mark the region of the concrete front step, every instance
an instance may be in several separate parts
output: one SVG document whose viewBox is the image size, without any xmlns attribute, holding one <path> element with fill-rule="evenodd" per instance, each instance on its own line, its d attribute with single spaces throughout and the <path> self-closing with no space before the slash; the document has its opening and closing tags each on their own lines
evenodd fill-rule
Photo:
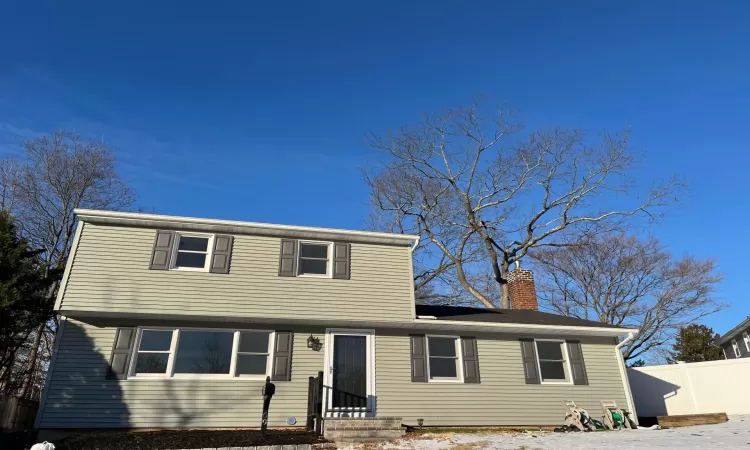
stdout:
<svg viewBox="0 0 750 450">
<path fill-rule="evenodd" d="M 400 417 L 366 417 L 364 418 L 330 418 L 324 419 L 323 428 L 325 438 L 337 442 L 367 442 L 391 440 L 399 438 L 405 434 L 405 430 L 402 427 Z"/>
</svg>

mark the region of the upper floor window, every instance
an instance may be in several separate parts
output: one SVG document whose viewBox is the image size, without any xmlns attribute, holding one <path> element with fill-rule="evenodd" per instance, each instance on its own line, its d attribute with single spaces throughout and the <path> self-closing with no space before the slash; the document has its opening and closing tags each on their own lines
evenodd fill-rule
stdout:
<svg viewBox="0 0 750 450">
<path fill-rule="evenodd" d="M 298 255 L 298 276 L 331 277 L 331 251 L 332 243 L 325 242 L 300 241 Z"/>
<path fill-rule="evenodd" d="M 732 340 L 732 345 L 734 353 L 737 358 L 741 357 L 741 354 L 739 346 L 736 340 Z"/>
<path fill-rule="evenodd" d="M 213 235 L 208 235 L 181 233 L 176 233 L 175 245 L 172 268 L 180 270 L 188 270 L 207 271 L 210 263 L 210 252 L 213 245 Z"/>
<path fill-rule="evenodd" d="M 750 334 L 746 331 L 744 332 L 743 333 L 743 338 L 745 346 L 747 351 L 750 352 Z"/>
<path fill-rule="evenodd" d="M 566 383 L 570 382 L 569 373 L 567 353 L 565 346 L 565 342 L 554 340 L 535 340 L 537 355 L 537 360 L 542 383 Z"/>
</svg>

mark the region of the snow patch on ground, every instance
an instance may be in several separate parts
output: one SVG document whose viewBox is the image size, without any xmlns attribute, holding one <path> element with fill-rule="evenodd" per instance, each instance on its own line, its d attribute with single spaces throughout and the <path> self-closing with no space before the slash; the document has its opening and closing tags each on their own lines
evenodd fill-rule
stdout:
<svg viewBox="0 0 750 450">
<path fill-rule="evenodd" d="M 743 416 L 730 416 L 730 420 L 724 424 L 696 426 L 661 430 L 628 430 L 605 432 L 569 433 L 540 432 L 505 434 L 456 434 L 427 439 L 405 439 L 392 444 L 381 446 L 384 449 L 423 450 L 473 450 L 490 449 L 513 450 L 620 450 L 665 449 L 693 450 L 716 449 L 726 450 L 735 449 L 750 449 L 750 415 Z"/>
</svg>

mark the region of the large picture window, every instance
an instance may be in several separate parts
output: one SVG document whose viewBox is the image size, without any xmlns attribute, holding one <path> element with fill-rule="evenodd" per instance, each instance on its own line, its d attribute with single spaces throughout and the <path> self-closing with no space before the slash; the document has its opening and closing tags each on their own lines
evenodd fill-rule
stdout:
<svg viewBox="0 0 750 450">
<path fill-rule="evenodd" d="M 141 328 L 138 334 L 138 340 L 130 370 L 130 376 L 147 378 L 152 377 L 233 377 L 238 376 L 263 379 L 270 374 L 270 364 L 272 352 L 273 332 L 257 330 L 166 329 Z"/>
<path fill-rule="evenodd" d="M 458 338 L 445 336 L 427 336 L 428 366 L 429 381 L 461 381 L 461 367 L 459 356 Z"/>
<path fill-rule="evenodd" d="M 566 383 L 570 381 L 570 371 L 568 365 L 567 352 L 565 348 L 565 342 L 561 341 L 556 341 L 536 340 L 535 342 L 539 371 L 542 383 Z"/>
<path fill-rule="evenodd" d="M 174 374 L 229 374 L 232 356 L 234 336 L 234 332 L 214 331 L 185 330 L 179 332 L 179 340 L 175 357 Z"/>
</svg>

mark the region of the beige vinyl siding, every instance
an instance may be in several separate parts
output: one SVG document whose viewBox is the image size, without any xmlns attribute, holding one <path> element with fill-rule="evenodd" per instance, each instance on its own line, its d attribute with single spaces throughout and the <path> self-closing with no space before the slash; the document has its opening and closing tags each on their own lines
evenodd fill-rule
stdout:
<svg viewBox="0 0 750 450">
<path fill-rule="evenodd" d="M 218 274 L 199 272 L 148 270 L 156 229 L 96 225 L 86 222 L 78 245 L 60 307 L 61 312 L 74 311 L 175 314 L 279 319 L 356 320 L 409 322 L 412 317 L 410 256 L 409 247 L 353 243 L 351 247 L 351 280 L 298 277 L 278 277 L 280 238 L 245 235 L 235 235 L 230 274 Z"/>
<path fill-rule="evenodd" d="M 411 383 L 409 336 L 400 330 L 375 330 L 375 391 L 378 416 L 402 416 L 404 424 L 417 425 L 416 418 L 424 418 L 426 426 L 449 425 L 561 425 L 564 415 L 563 400 L 574 400 L 597 418 L 601 415 L 600 400 L 614 400 L 622 407 L 628 407 L 616 359 L 614 343 L 611 338 L 580 338 L 590 386 L 525 385 L 518 336 L 483 334 L 476 335 L 482 384 L 436 383 Z M 67 319 L 63 331 L 39 423 L 39 428 L 198 427 L 255 427 L 259 426 L 262 407 L 262 381 L 221 379 L 106 380 L 105 377 L 116 328 Z M 308 378 L 324 369 L 324 350 L 307 349 L 306 340 L 311 333 L 325 345 L 325 328 L 295 327 L 291 382 L 276 382 L 276 393 L 271 404 L 269 422 L 270 426 L 284 426 L 288 417 L 296 416 L 298 426 L 304 426 L 307 403 Z"/>
<path fill-rule="evenodd" d="M 256 380 L 184 379 L 143 380 L 131 379 L 119 381 L 105 379 L 109 357 L 115 334 L 116 327 L 100 327 L 67 318 L 39 423 L 40 428 L 198 427 L 259 427 L 261 418 L 263 381 Z M 323 365 L 323 352 L 306 348 L 306 341 L 311 332 L 323 341 L 323 329 L 308 329 L 295 332 L 293 348 L 292 379 L 288 382 L 275 382 L 276 394 L 273 398 L 269 414 L 269 425 L 285 427 L 288 416 L 296 417 L 298 426 L 304 426 L 307 403 L 308 376 L 316 376 Z"/>
<path fill-rule="evenodd" d="M 481 384 L 443 383 L 412 383 L 410 369 L 410 344 L 408 335 L 397 331 L 379 333 L 376 338 L 376 395 L 379 415 L 403 417 L 403 424 L 417 425 L 417 418 L 424 418 L 424 426 L 453 425 L 562 425 L 565 411 L 562 400 L 573 400 L 596 418 L 601 416 L 600 400 L 615 400 L 623 409 L 628 407 L 615 353 L 613 338 L 580 338 L 590 385 L 583 386 L 542 384 L 538 385 L 525 385 L 520 346 L 517 336 L 477 334 L 477 339 Z"/>
</svg>

